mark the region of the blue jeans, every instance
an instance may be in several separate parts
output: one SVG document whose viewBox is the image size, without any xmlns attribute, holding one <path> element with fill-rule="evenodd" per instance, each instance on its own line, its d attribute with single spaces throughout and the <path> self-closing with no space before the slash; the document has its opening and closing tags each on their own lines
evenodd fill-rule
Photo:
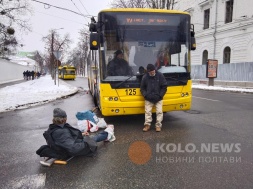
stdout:
<svg viewBox="0 0 253 189">
<path fill-rule="evenodd" d="M 91 138 L 97 142 L 100 142 L 106 140 L 108 136 L 108 133 L 104 131 L 101 132 Z"/>
</svg>

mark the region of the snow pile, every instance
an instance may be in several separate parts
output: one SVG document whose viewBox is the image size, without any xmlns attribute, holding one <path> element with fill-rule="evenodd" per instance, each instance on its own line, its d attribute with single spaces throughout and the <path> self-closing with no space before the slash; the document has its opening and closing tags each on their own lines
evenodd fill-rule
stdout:
<svg viewBox="0 0 253 189">
<path fill-rule="evenodd" d="M 5 87 L 0 89 L 0 112 L 3 112 L 18 109 L 26 108 L 32 106 L 49 102 L 65 96 L 67 96 L 75 93 L 78 91 L 77 87 L 74 87 L 61 80 L 58 87 L 58 80 L 56 86 L 50 75 L 45 76 L 38 79 L 26 81 L 20 84 L 13 85 Z"/>
<path fill-rule="evenodd" d="M 232 87 L 216 86 L 210 86 L 198 84 L 194 84 L 193 83 L 192 88 L 197 89 L 209 90 L 222 91 L 238 92 L 243 93 L 253 93 L 253 89 L 242 88 Z"/>
</svg>

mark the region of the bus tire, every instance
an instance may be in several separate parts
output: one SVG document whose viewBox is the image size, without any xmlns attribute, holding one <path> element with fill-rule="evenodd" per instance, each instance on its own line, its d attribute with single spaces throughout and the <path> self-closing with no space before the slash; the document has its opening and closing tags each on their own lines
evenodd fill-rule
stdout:
<svg viewBox="0 0 253 189">
<path fill-rule="evenodd" d="M 97 107 L 98 106 L 96 94 L 94 93 L 93 99 L 95 107 Z"/>
<path fill-rule="evenodd" d="M 90 91 L 91 89 L 90 84 L 90 80 L 88 78 L 88 87 Z"/>
</svg>

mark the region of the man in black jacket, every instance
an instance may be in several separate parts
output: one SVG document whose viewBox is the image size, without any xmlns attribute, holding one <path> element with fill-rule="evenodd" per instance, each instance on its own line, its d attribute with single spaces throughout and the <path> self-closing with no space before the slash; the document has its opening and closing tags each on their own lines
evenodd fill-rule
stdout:
<svg viewBox="0 0 253 189">
<path fill-rule="evenodd" d="M 163 106 L 163 102 L 162 100 L 167 90 L 167 82 L 163 74 L 155 70 L 155 66 L 152 64 L 148 64 L 147 67 L 147 72 L 143 77 L 141 83 L 141 92 L 144 97 L 145 101 L 145 121 L 143 131 L 145 132 L 149 130 L 151 125 L 152 119 L 152 109 L 154 105 L 156 109 L 156 122 L 155 127 L 156 125 L 156 131 L 159 132 L 161 131 L 163 116 L 163 112 L 162 108 Z"/>
<path fill-rule="evenodd" d="M 117 50 L 114 54 L 114 58 L 109 62 L 107 68 L 107 72 L 108 76 L 129 76 L 133 75 L 132 69 L 127 61 L 123 59 L 123 52 L 121 50 Z"/>
</svg>

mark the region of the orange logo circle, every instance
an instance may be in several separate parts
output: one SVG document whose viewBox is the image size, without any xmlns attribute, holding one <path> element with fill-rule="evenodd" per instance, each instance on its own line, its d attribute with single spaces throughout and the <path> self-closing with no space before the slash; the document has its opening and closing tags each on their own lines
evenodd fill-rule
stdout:
<svg viewBox="0 0 253 189">
<path fill-rule="evenodd" d="M 131 144 L 128 150 L 128 155 L 131 161 L 136 164 L 141 165 L 145 164 L 146 163 L 150 160 L 152 153 L 152 152 L 151 148 L 149 144 L 143 141 L 136 141 Z"/>
</svg>

